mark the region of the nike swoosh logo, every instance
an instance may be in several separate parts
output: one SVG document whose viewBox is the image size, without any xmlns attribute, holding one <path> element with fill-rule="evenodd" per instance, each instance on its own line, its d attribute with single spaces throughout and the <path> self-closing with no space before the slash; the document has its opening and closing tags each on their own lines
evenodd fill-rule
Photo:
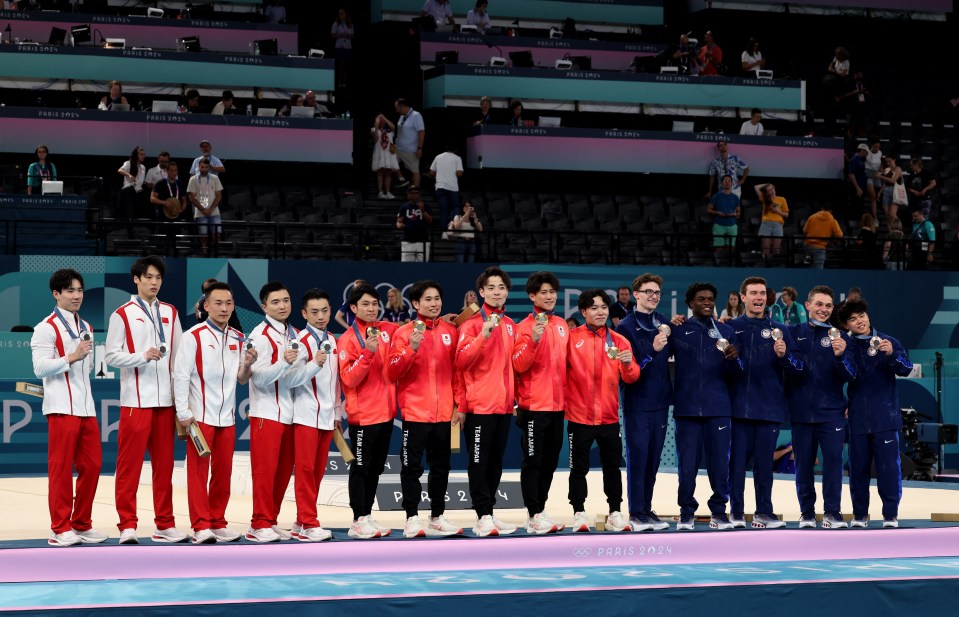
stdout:
<svg viewBox="0 0 959 617">
<path fill-rule="evenodd" d="M 893 442 L 893 440 L 886 440 L 885 439 L 884 444 L 888 444 Z"/>
<path fill-rule="evenodd" d="M 735 331 L 735 334 L 739 334 L 744 332 L 746 331 Z"/>
<path fill-rule="evenodd" d="M 844 427 L 838 427 L 840 428 L 835 428 L 835 431 L 838 432 L 844 430 Z"/>
<path fill-rule="evenodd" d="M 808 337 L 797 337 L 797 340 L 807 340 Z"/>
<path fill-rule="evenodd" d="M 719 428 L 718 430 L 721 431 L 725 429 L 726 428 L 728 428 L 728 425 L 720 427 Z"/>
<path fill-rule="evenodd" d="M 686 335 L 694 333 L 694 331 L 685 331 L 684 334 L 686 334 Z"/>
<path fill-rule="evenodd" d="M 664 424 L 664 425 L 661 426 L 661 428 L 665 428 L 668 426 Z"/>
</svg>

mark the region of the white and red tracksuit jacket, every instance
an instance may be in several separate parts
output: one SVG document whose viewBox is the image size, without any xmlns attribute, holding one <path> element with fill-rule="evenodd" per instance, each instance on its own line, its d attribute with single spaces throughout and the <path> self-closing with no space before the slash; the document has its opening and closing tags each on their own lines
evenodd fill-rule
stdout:
<svg viewBox="0 0 959 617">
<path fill-rule="evenodd" d="M 235 409 L 237 378 L 243 353 L 243 333 L 228 326 L 225 331 L 218 331 L 216 326 L 203 322 L 188 330 L 180 342 L 173 373 L 174 400 L 178 419 L 184 420 L 192 417 L 202 423 L 217 427 L 227 427 L 235 424 Z"/>
<path fill-rule="evenodd" d="M 68 324 L 69 332 L 54 312 L 35 326 L 31 344 L 34 375 L 43 380 L 44 392 L 42 408 L 43 415 L 62 414 L 86 417 L 96 416 L 91 390 L 90 375 L 93 365 L 93 353 L 82 360 L 70 365 L 66 357 L 80 345 L 79 333 L 81 320 L 77 315 L 61 308 L 61 313 Z M 83 321 L 85 329 L 93 333 L 89 323 Z"/>
<path fill-rule="evenodd" d="M 326 331 L 319 331 L 307 325 L 299 334 L 301 349 L 288 377 L 290 387 L 294 389 L 294 408 L 293 423 L 323 430 L 333 430 L 335 421 L 344 417 L 338 363 L 337 344 L 335 338 Z M 327 359 L 322 367 L 318 366 L 315 361 L 321 342 L 329 342 L 332 349 L 327 355 Z"/>
<path fill-rule="evenodd" d="M 297 338 L 298 333 L 296 329 L 266 317 L 264 321 L 254 328 L 249 337 L 253 341 L 258 359 L 253 363 L 249 390 L 250 396 L 249 417 L 267 419 L 289 425 L 293 424 L 294 406 L 294 394 L 289 384 L 289 374 L 293 367 L 283 359 L 284 353 Z"/>
</svg>

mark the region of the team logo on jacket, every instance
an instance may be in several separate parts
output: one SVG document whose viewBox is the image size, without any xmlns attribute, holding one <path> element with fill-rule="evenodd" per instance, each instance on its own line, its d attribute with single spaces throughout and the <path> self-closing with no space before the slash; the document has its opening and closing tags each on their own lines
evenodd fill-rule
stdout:
<svg viewBox="0 0 959 617">
<path fill-rule="evenodd" d="M 558 325 L 557 330 L 560 336 L 564 336 L 566 335 L 564 327 Z"/>
<path fill-rule="evenodd" d="M 347 354 L 345 350 L 343 351 L 341 351 L 339 355 L 340 360 L 346 360 Z"/>
<path fill-rule="evenodd" d="M 761 330 L 761 335 L 762 337 L 767 339 L 771 337 L 772 333 L 770 329 L 766 328 L 765 328 Z"/>
<path fill-rule="evenodd" d="M 719 329 L 714 328 L 710 329 L 708 334 L 710 338 L 716 339 L 720 339 L 720 334 L 718 330 Z"/>
<path fill-rule="evenodd" d="M 507 331 L 510 336 L 513 336 L 513 330 L 512 325 L 508 324 L 507 323 L 506 329 L 507 327 Z"/>
<path fill-rule="evenodd" d="M 389 335 L 388 333 L 384 331 L 380 331 L 380 336 L 381 340 L 385 343 L 389 343 L 390 339 Z"/>
<path fill-rule="evenodd" d="M 444 345 L 449 346 L 452 344 L 452 340 L 450 335 L 446 333 L 441 334 L 441 339 Z"/>
<path fill-rule="evenodd" d="M 586 341 L 581 339 L 576 343 L 575 348 L 579 348 L 582 347 L 585 342 Z"/>
<path fill-rule="evenodd" d="M 829 337 L 825 336 L 821 338 L 820 343 L 822 347 L 827 348 L 831 346 L 831 341 Z"/>
</svg>

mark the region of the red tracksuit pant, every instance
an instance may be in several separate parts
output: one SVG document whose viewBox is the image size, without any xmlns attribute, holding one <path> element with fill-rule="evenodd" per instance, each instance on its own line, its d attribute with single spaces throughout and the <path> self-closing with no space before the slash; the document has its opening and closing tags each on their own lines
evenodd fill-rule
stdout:
<svg viewBox="0 0 959 617">
<path fill-rule="evenodd" d="M 250 526 L 255 529 L 276 526 L 283 498 L 293 471 L 294 457 L 293 426 L 262 418 L 250 417 L 250 451 L 253 485 L 253 515 Z"/>
<path fill-rule="evenodd" d="M 296 424 L 294 428 L 295 471 L 294 482 L 297 510 L 297 523 L 305 529 L 321 526 L 317 516 L 317 499 L 319 487 L 325 472 L 333 430 L 322 430 L 307 426 Z"/>
<path fill-rule="evenodd" d="M 58 534 L 73 529 L 84 531 L 91 529 L 92 508 L 102 463 L 102 453 L 99 428 L 96 417 L 81 417 L 62 414 L 51 414 L 46 416 L 48 424 L 48 500 L 51 519 L 51 529 Z M 74 498 L 73 467 L 77 469 L 76 494 Z"/>
<path fill-rule="evenodd" d="M 145 453 L 149 453 L 151 462 L 153 499 L 156 528 L 161 530 L 175 527 L 172 500 L 172 479 L 175 432 L 175 412 L 173 407 L 140 408 L 130 407 L 121 407 L 121 415 L 119 424 L 115 495 L 116 506 L 119 517 L 118 529 L 136 528 L 138 520 L 136 512 L 137 491 Z"/>
<path fill-rule="evenodd" d="M 199 531 L 205 529 L 221 529 L 227 526 L 225 512 L 231 493 L 232 462 L 235 444 L 235 426 L 217 427 L 197 422 L 196 426 L 201 430 L 212 452 L 210 456 L 201 459 L 192 443 L 187 445 L 187 468 L 189 512 L 193 531 Z"/>
</svg>

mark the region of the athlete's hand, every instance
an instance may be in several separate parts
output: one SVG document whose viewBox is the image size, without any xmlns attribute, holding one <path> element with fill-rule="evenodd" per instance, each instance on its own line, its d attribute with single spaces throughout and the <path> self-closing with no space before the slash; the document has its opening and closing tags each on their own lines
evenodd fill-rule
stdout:
<svg viewBox="0 0 959 617">
<path fill-rule="evenodd" d="M 776 341 L 775 340 L 773 348 L 776 354 L 779 358 L 783 358 L 786 352 L 786 342 L 782 339 L 780 339 Z"/>
<path fill-rule="evenodd" d="M 72 364 L 83 359 L 91 353 L 93 349 L 93 340 L 81 341 L 73 352 L 67 356 L 68 362 Z"/>
<path fill-rule="evenodd" d="M 379 336 L 370 334 L 365 341 L 366 347 L 371 353 L 376 353 L 378 348 L 379 340 Z"/>
<path fill-rule="evenodd" d="M 893 353 L 894 349 L 891 341 L 883 338 L 878 348 L 879 350 L 889 356 Z"/>
<path fill-rule="evenodd" d="M 662 351 L 668 343 L 668 336 L 664 333 L 660 332 L 654 337 L 653 342 L 653 347 L 656 352 Z"/>
<path fill-rule="evenodd" d="M 440 317 L 441 320 L 452 325 L 455 325 L 454 321 L 457 316 L 457 314 L 453 313 L 449 313 Z"/>
<path fill-rule="evenodd" d="M 489 339 L 491 332 L 496 326 L 491 320 L 487 320 L 484 324 L 482 328 L 481 333 L 484 339 Z"/>
<path fill-rule="evenodd" d="M 417 351 L 424 337 L 424 332 L 419 332 L 414 329 L 410 337 L 410 345 L 414 351 Z"/>
<path fill-rule="evenodd" d="M 455 411 L 452 416 L 451 423 L 453 427 L 459 426 L 461 427 L 465 427 L 465 419 L 466 415 L 458 411 Z"/>
<path fill-rule="evenodd" d="M 633 358 L 631 350 L 626 349 L 620 351 L 617 357 L 618 361 L 627 366 L 633 362 Z"/>
<path fill-rule="evenodd" d="M 289 348 L 284 351 L 283 359 L 287 364 L 292 365 L 296 359 L 298 355 L 298 350 L 294 350 Z"/>
<path fill-rule="evenodd" d="M 334 425 L 335 430 L 340 431 L 342 434 L 342 420 L 339 419 L 335 420 Z"/>
<path fill-rule="evenodd" d="M 156 348 L 151 348 L 143 353 L 144 358 L 148 361 L 158 361 L 163 358 L 163 354 Z"/>
<path fill-rule="evenodd" d="M 831 344 L 835 357 L 841 357 L 846 349 L 846 341 L 840 336 L 833 340 Z"/>
<path fill-rule="evenodd" d="M 535 323 L 532 329 L 532 338 L 533 342 L 537 344 L 540 341 L 545 330 L 546 324 L 544 323 Z"/>
<path fill-rule="evenodd" d="M 193 422 L 193 418 L 181 419 L 178 418 L 177 420 L 180 425 L 181 426 L 185 428 L 189 428 Z"/>
<path fill-rule="evenodd" d="M 315 363 L 320 367 L 324 366 L 324 365 L 328 358 L 326 352 L 321 349 L 319 349 L 314 359 Z"/>
<path fill-rule="evenodd" d="M 730 343 L 723 352 L 725 359 L 732 360 L 737 359 L 739 355 L 738 350 L 734 344 Z"/>
<path fill-rule="evenodd" d="M 670 323 L 674 325 L 682 325 L 685 321 L 687 316 L 683 315 L 674 315 Z"/>
<path fill-rule="evenodd" d="M 255 362 L 257 358 L 257 351 L 254 349 L 249 349 L 247 348 L 244 353 L 243 363 L 244 367 L 251 367 Z"/>
</svg>

